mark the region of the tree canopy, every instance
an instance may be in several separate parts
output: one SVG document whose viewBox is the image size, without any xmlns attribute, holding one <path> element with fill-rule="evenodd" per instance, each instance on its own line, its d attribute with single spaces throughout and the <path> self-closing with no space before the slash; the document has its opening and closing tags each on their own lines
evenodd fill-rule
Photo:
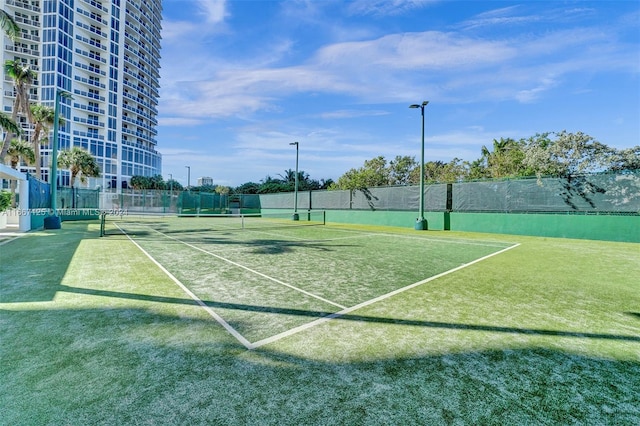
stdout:
<svg viewBox="0 0 640 426">
<path fill-rule="evenodd" d="M 57 163 L 59 167 L 69 169 L 71 176 L 69 187 L 74 187 L 75 180 L 79 178 L 82 183 L 85 183 L 87 177 L 98 177 L 100 174 L 100 169 L 94 157 L 87 151 L 79 147 L 74 147 L 69 150 L 62 151 L 58 154 Z"/>
<path fill-rule="evenodd" d="M 548 132 L 517 140 L 510 138 L 494 139 L 491 146 L 483 146 L 477 159 L 469 162 L 455 157 L 450 162 L 436 161 L 424 162 L 425 183 L 449 183 L 487 179 L 512 179 L 541 176 L 562 177 L 583 173 L 602 172 L 615 172 L 640 169 L 640 146 L 621 150 L 610 147 L 581 132 L 571 133 L 563 130 L 559 132 Z M 304 171 L 298 171 L 298 190 L 303 191 L 327 189 L 356 190 L 364 191 L 368 188 L 381 186 L 416 185 L 420 182 L 420 166 L 413 156 L 397 156 L 388 162 L 383 155 L 364 161 L 363 167 L 350 169 L 335 182 L 331 179 L 314 180 Z M 295 191 L 295 171 L 289 169 L 274 177 L 268 175 L 258 183 L 246 182 L 234 188 L 218 185 L 189 188 L 191 191 L 212 192 L 234 194 L 262 194 Z M 131 180 L 131 187 L 142 189 L 168 189 L 170 185 L 159 176 L 152 177 L 133 176 Z M 173 181 L 173 189 L 183 188 L 178 182 Z"/>
<path fill-rule="evenodd" d="M 564 130 L 559 132 L 549 132 L 518 140 L 507 138 L 493 141 L 492 147 L 483 146 L 479 158 L 472 161 L 466 161 L 456 158 L 447 163 L 440 161 L 425 162 L 424 171 L 425 183 L 448 183 L 483 179 L 541 177 L 563 177 L 584 173 L 635 170 L 640 169 L 640 146 L 619 150 L 608 146 L 581 132 L 571 133 Z M 351 169 L 341 176 L 331 189 L 356 190 L 378 186 L 417 184 L 420 180 L 420 167 L 413 157 L 397 157 L 388 164 L 384 157 L 380 156 L 364 162 L 363 166 L 357 169 Z"/>
</svg>

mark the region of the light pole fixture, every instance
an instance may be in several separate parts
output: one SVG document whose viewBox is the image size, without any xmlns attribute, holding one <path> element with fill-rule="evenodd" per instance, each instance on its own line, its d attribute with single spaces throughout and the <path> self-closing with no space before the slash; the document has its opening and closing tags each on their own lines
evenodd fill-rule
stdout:
<svg viewBox="0 0 640 426">
<path fill-rule="evenodd" d="M 295 169 L 294 204 L 294 209 L 293 220 L 295 221 L 299 220 L 299 216 L 297 212 L 297 208 L 298 202 L 297 203 L 298 195 L 298 170 L 299 148 L 299 142 L 295 142 L 288 144 L 291 145 L 295 145 L 296 149 L 296 164 Z"/>
<path fill-rule="evenodd" d="M 44 219 L 44 229 L 61 229 L 61 220 L 57 213 L 57 167 L 58 147 L 59 143 L 58 136 L 60 116 L 60 103 L 62 98 L 73 99 L 71 93 L 58 89 L 57 88 L 55 98 L 53 132 L 52 163 L 51 168 L 50 178 L 51 214 Z"/>
<path fill-rule="evenodd" d="M 185 166 L 188 170 L 188 175 L 187 186 L 187 190 L 191 189 L 190 188 L 190 166 Z"/>
<path fill-rule="evenodd" d="M 416 221 L 414 229 L 419 230 L 427 230 L 427 221 L 424 217 L 424 187 L 425 183 L 424 168 L 424 144 L 425 122 L 424 110 L 428 103 L 428 101 L 423 101 L 421 105 L 415 104 L 410 105 L 409 108 L 420 108 L 422 117 L 422 126 L 421 149 L 420 172 L 420 186 L 419 209 L 419 216 Z"/>
</svg>

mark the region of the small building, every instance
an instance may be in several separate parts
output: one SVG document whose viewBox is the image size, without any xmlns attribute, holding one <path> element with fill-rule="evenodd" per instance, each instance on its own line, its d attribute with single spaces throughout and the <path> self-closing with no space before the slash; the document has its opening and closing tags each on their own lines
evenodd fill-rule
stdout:
<svg viewBox="0 0 640 426">
<path fill-rule="evenodd" d="M 213 180 L 213 178 L 209 177 L 199 177 L 197 180 L 197 185 L 200 186 L 212 186 L 214 185 Z"/>
</svg>

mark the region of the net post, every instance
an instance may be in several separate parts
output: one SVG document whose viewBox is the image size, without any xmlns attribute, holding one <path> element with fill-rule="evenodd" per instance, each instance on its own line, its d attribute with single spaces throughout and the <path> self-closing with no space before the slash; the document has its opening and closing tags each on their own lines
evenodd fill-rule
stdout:
<svg viewBox="0 0 640 426">
<path fill-rule="evenodd" d="M 100 237 L 103 237 L 105 234 L 105 230 L 106 214 L 105 212 L 101 212 L 100 217 Z"/>
</svg>

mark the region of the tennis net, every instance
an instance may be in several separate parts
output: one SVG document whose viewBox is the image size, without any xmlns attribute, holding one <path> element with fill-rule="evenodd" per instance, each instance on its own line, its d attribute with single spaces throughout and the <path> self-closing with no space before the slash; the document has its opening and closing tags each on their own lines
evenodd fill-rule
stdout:
<svg viewBox="0 0 640 426">
<path fill-rule="evenodd" d="M 100 216 L 100 236 L 115 235 L 153 231 L 179 233 L 227 231 L 234 230 L 245 230 L 271 228 L 326 225 L 324 209 L 293 213 L 289 212 L 276 213 L 250 214 L 184 214 L 180 215 L 170 214 L 149 214 L 125 211 L 109 212 L 103 212 Z"/>
</svg>

